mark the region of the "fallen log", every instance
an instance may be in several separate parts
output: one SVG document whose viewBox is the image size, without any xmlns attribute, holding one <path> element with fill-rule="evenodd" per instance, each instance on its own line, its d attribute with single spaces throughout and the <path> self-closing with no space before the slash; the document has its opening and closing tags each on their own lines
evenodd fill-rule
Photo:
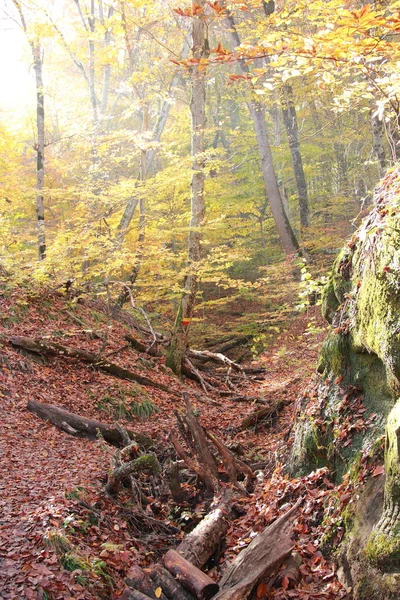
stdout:
<svg viewBox="0 0 400 600">
<path fill-rule="evenodd" d="M 156 591 L 157 587 L 146 572 L 138 565 L 133 565 L 129 570 L 125 580 L 126 585 L 130 588 L 140 592 L 146 595 L 146 597 L 152 598 L 153 600 L 157 600 L 157 598 L 161 600 L 167 600 L 166 596 L 162 593 L 162 589 L 157 596 Z"/>
<path fill-rule="evenodd" d="M 118 428 L 93 419 L 89 419 L 55 406 L 42 403 L 30 400 L 27 405 L 27 409 L 42 419 L 49 422 L 70 434 L 91 439 L 96 439 L 100 433 L 104 440 L 114 446 L 119 447 L 124 446 L 123 436 Z M 142 434 L 129 430 L 128 433 L 130 439 L 135 441 L 141 446 L 147 449 L 154 447 L 154 443 L 152 439 Z"/>
<path fill-rule="evenodd" d="M 121 596 L 118 597 L 118 600 L 153 600 L 153 597 L 150 597 L 137 590 L 131 589 L 127 587 L 124 591 Z"/>
<path fill-rule="evenodd" d="M 242 421 L 240 426 L 240 430 L 246 429 L 252 425 L 257 424 L 260 420 L 272 417 L 276 415 L 282 410 L 286 403 L 282 400 L 278 400 L 278 401 L 265 407 L 254 411 L 245 417 Z"/>
<path fill-rule="evenodd" d="M 294 546 L 291 539 L 293 522 L 302 498 L 296 504 L 254 539 L 236 558 L 229 567 L 219 583 L 221 588 L 213 600 L 245 600 L 256 584 L 267 574 L 279 566 L 282 562 L 291 552 Z"/>
<path fill-rule="evenodd" d="M 298 583 L 300 579 L 300 568 L 302 564 L 302 558 L 299 553 L 293 552 L 288 558 L 285 562 L 284 568 L 280 571 L 277 577 L 274 582 L 274 587 L 278 588 L 282 587 L 282 582 L 286 577 L 287 581 L 287 588 L 291 589 L 295 587 Z"/>
<path fill-rule="evenodd" d="M 232 508 L 232 499 L 231 494 L 227 494 L 224 499 L 215 500 L 211 506 L 209 512 L 202 520 L 184 539 L 176 549 L 179 554 L 197 568 L 202 568 L 221 543 L 225 537 L 229 527 L 229 522 L 233 515 Z"/>
<path fill-rule="evenodd" d="M 220 338 L 219 340 L 215 340 L 211 343 L 206 344 L 208 347 L 212 347 L 215 349 L 212 351 L 219 353 L 224 353 L 238 346 L 243 345 L 252 340 L 253 336 L 251 335 L 246 335 L 244 336 L 228 336 L 224 338 Z"/>
<path fill-rule="evenodd" d="M 150 577 L 156 586 L 160 587 L 169 600 L 194 600 L 194 596 L 181 585 L 162 565 L 156 564 L 150 568 Z"/>
<path fill-rule="evenodd" d="M 210 360 L 224 364 L 233 369 L 238 371 L 244 373 L 243 368 L 238 364 L 227 357 L 223 354 L 219 353 L 215 353 L 208 351 L 201 351 L 190 349 L 188 352 L 188 356 L 193 358 L 200 359 L 205 359 Z"/>
<path fill-rule="evenodd" d="M 161 352 L 158 348 L 156 344 L 148 346 L 141 341 L 134 337 L 130 334 L 128 334 L 123 337 L 134 349 L 142 353 L 145 353 L 157 357 L 162 356 Z"/>
<path fill-rule="evenodd" d="M 14 336 L 8 338 L 9 343 L 15 347 L 24 349 L 35 354 L 45 354 L 63 356 L 71 358 L 75 358 L 90 364 L 97 369 L 110 374 L 118 378 L 137 382 L 142 385 L 156 388 L 168 393 L 176 396 L 177 392 L 162 384 L 154 381 L 146 377 L 124 368 L 114 363 L 103 360 L 97 355 L 91 352 L 84 350 L 65 346 L 52 342 L 48 342 L 43 340 L 20 336 Z"/>
<path fill-rule="evenodd" d="M 219 590 L 219 586 L 207 575 L 187 561 L 174 550 L 170 550 L 163 556 L 163 561 L 166 568 L 173 576 L 199 600 L 208 600 L 214 596 Z"/>
</svg>

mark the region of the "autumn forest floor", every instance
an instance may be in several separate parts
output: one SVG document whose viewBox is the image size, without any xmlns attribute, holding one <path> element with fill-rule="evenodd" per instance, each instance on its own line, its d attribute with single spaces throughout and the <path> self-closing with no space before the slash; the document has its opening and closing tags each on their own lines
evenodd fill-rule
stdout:
<svg viewBox="0 0 400 600">
<path fill-rule="evenodd" d="M 172 376 L 163 359 L 145 356 L 129 347 L 122 336 L 132 330 L 130 318 L 109 320 L 101 303 L 91 302 L 73 303 L 57 292 L 27 301 L 12 293 L 0 297 L 0 404 L 1 426 L 0 453 L 0 598 L 76 599 L 117 598 L 124 587 L 124 577 L 134 562 L 146 566 L 159 559 L 168 548 L 175 546 L 206 512 L 207 506 L 190 482 L 186 484 L 187 502 L 182 506 L 175 505 L 166 491 L 147 483 L 147 505 L 142 516 L 130 513 L 123 498 L 114 501 L 105 495 L 104 486 L 114 450 L 103 441 L 92 441 L 74 437 L 43 421 L 27 410 L 27 401 L 33 400 L 59 406 L 85 417 L 92 417 L 108 423 L 119 422 L 156 440 L 165 458 L 174 454 L 168 435 L 176 425 L 175 409 L 181 406 L 180 393 L 187 390 L 204 426 L 240 451 L 241 457 L 250 464 L 259 463 L 258 483 L 254 493 L 242 499 L 243 515 L 231 525 L 225 544 L 208 571 L 217 579 L 225 563 L 248 543 L 253 536 L 302 496 L 304 501 L 295 529 L 297 549 L 303 558 L 297 585 L 285 578 L 277 585 L 275 575 L 257 587 L 256 598 L 280 598 L 329 599 L 349 597 L 338 581 L 334 565 L 320 551 L 323 502 L 334 487 L 325 471 L 292 481 L 282 471 L 293 441 L 293 420 L 299 395 L 312 378 L 324 328 L 318 308 L 291 315 L 285 326 L 273 329 L 265 351 L 244 363 L 248 367 L 265 369 L 260 373 L 231 376 L 236 392 L 230 396 L 211 391 L 207 399 L 198 384 L 187 379 L 182 383 Z M 18 351 L 9 344 L 8 337 L 18 335 L 45 339 L 103 354 L 119 364 L 165 385 L 177 395 L 115 378 L 77 360 L 59 356 L 46 358 Z M 272 419 L 244 428 L 241 421 L 256 409 L 283 400 L 283 409 Z M 225 371 L 218 367 L 220 381 L 224 381 Z M 105 339 L 95 339 L 93 331 L 98 333 Z M 243 401 L 242 395 L 257 400 Z"/>
</svg>

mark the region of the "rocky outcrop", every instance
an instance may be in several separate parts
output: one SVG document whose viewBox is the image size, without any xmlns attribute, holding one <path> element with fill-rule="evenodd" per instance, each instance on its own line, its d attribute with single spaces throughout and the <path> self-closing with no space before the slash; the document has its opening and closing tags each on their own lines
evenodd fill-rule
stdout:
<svg viewBox="0 0 400 600">
<path fill-rule="evenodd" d="M 385 435 L 385 473 L 384 493 L 379 490 L 381 476 L 366 485 L 356 509 L 340 552 L 343 566 L 343 576 L 352 587 L 357 600 L 398 598 L 400 571 L 400 166 L 389 172 L 376 192 L 374 207 L 359 229 L 337 258 L 324 294 L 322 309 L 325 317 L 332 326 L 321 352 L 317 378 L 301 401 L 293 454 L 292 469 L 293 473 L 302 473 L 327 465 L 333 470 L 338 481 L 352 468 L 359 458 L 362 450 L 374 450 Z"/>
</svg>

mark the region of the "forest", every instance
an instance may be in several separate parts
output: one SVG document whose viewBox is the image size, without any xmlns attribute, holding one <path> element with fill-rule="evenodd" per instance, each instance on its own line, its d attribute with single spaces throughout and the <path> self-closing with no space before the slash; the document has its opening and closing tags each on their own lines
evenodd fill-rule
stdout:
<svg viewBox="0 0 400 600">
<path fill-rule="evenodd" d="M 304 0 L 2 0 L 0 8 L 1 88 L 0 95 L 0 465 L 0 597 L 5 599 L 256 600 L 397 600 L 400 596 L 400 33 L 400 1 Z"/>
</svg>

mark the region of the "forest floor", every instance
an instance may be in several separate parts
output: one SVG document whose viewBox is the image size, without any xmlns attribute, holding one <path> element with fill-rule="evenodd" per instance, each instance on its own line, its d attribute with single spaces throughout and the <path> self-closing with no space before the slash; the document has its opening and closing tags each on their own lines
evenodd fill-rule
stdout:
<svg viewBox="0 0 400 600">
<path fill-rule="evenodd" d="M 111 423 L 118 421 L 157 440 L 164 453 L 174 454 L 167 434 L 177 425 L 174 410 L 181 405 L 180 392 L 187 391 L 204 427 L 240 449 L 242 458 L 249 463 L 260 463 L 257 486 L 254 493 L 242 499 L 243 515 L 233 523 L 217 561 L 210 568 L 210 575 L 217 579 L 225 563 L 298 498 L 303 497 L 301 516 L 295 523 L 296 548 L 303 558 L 298 583 L 285 576 L 277 585 L 276 575 L 258 586 L 254 598 L 301 598 L 306 600 L 350 598 L 337 579 L 335 564 L 321 554 L 322 520 L 325 499 L 334 490 L 339 495 L 325 468 L 301 479 L 291 480 L 282 471 L 293 441 L 293 424 L 297 399 L 312 379 L 324 328 L 318 307 L 293 316 L 265 351 L 245 366 L 265 368 L 264 373 L 234 378 L 235 387 L 240 394 L 272 404 L 283 399 L 283 410 L 272 419 L 244 428 L 241 421 L 259 405 L 214 392 L 206 398 L 199 385 L 189 380 L 180 383 L 165 366 L 163 358 L 145 357 L 128 347 L 122 336 L 130 330 L 129 318 L 125 323 L 107 318 L 100 303 L 73 304 L 60 294 L 54 294 L 25 301 L 12 293 L 0 298 L 0 413 L 2 434 L 0 441 L 0 597 L 4 599 L 69 599 L 118 598 L 124 588 L 124 579 L 131 565 L 137 563 L 144 567 L 159 559 L 168 548 L 174 546 L 200 520 L 207 508 L 205 502 L 194 503 L 195 492 L 188 486 L 188 501 L 184 507 L 177 507 L 170 498 L 149 489 L 145 515 L 135 520 L 121 501 L 114 501 L 105 495 L 104 486 L 114 450 L 102 441 L 91 441 L 71 436 L 27 411 L 27 401 L 33 400 L 62 407 L 80 415 Z M 177 395 L 117 379 L 75 359 L 58 356 L 44 358 L 15 350 L 7 339 L 16 335 L 40 338 L 105 354 L 113 361 L 165 385 Z M 78 319 L 106 337 L 106 342 L 95 338 Z"/>
</svg>

